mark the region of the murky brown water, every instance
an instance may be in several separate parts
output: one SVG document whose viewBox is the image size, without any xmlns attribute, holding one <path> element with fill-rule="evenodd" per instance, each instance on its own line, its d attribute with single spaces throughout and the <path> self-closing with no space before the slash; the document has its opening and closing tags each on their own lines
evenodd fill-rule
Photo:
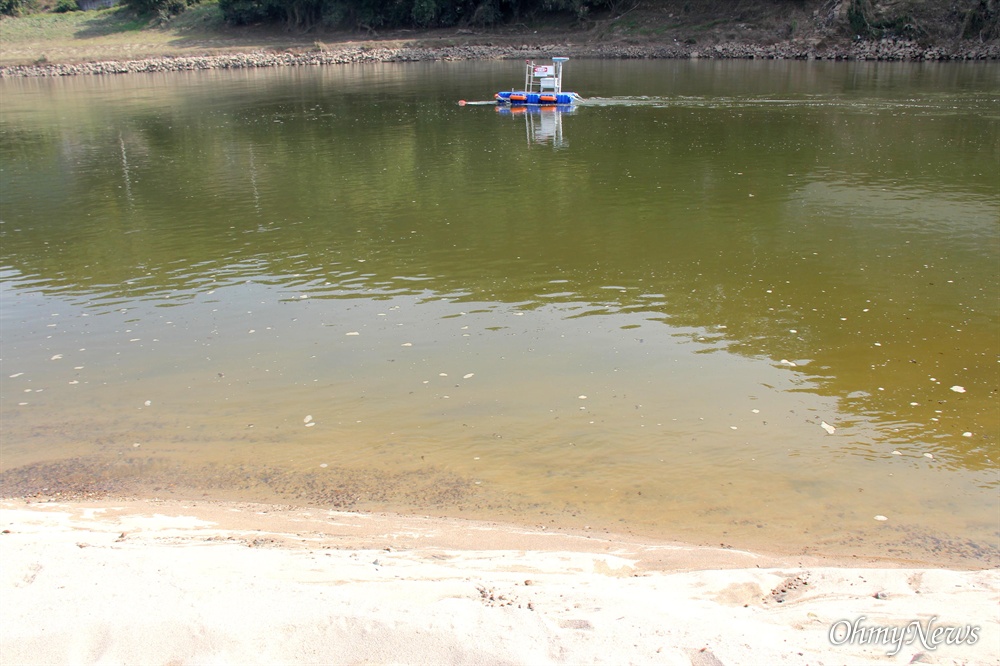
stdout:
<svg viewBox="0 0 1000 666">
<path fill-rule="evenodd" d="M 937 562 L 997 564 L 1000 307 L 1000 121 L 997 65 L 572 61 L 565 83 L 591 100 L 571 114 L 503 114 L 490 107 L 457 107 L 456 99 L 486 99 L 521 75 L 517 63 L 402 65 L 0 83 L 0 219 L 2 490 L 6 494 L 107 492 L 238 498 L 504 518 L 781 550 L 902 557 Z"/>
</svg>

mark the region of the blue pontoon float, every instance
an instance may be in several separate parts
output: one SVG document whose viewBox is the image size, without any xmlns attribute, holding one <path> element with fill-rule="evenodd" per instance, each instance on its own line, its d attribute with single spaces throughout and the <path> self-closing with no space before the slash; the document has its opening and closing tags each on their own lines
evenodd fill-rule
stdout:
<svg viewBox="0 0 1000 666">
<path fill-rule="evenodd" d="M 574 92 L 562 92 L 562 85 L 563 64 L 570 58 L 564 57 L 554 57 L 552 65 L 539 65 L 530 60 L 526 60 L 525 71 L 525 81 L 523 90 L 502 91 L 495 94 L 495 98 L 498 104 L 515 106 L 522 105 L 540 106 L 545 105 L 571 105 L 583 99 Z"/>
</svg>

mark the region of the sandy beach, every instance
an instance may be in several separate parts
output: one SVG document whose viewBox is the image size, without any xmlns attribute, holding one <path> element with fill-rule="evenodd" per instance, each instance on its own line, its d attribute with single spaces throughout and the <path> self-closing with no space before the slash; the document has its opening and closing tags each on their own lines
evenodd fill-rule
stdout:
<svg viewBox="0 0 1000 666">
<path fill-rule="evenodd" d="M 246 504 L 143 500 L 62 503 L 10 500 L 0 503 L 0 663 L 15 664 L 673 664 L 697 666 L 747 664 L 1000 664 L 1000 572 L 902 568 L 889 563 L 770 557 L 742 551 L 645 542 L 631 537 L 551 532 L 508 524 Z"/>
</svg>

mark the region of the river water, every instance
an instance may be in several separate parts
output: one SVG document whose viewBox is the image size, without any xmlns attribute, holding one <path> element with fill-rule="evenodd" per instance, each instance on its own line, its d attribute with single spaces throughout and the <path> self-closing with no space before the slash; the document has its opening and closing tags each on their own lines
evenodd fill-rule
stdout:
<svg viewBox="0 0 1000 666">
<path fill-rule="evenodd" d="M 424 63 L 0 81 L 0 279 L 2 492 L 76 497 L 102 493 L 255 500 L 499 519 L 781 551 L 883 557 L 974 566 L 1000 563 L 998 444 L 1000 433 L 1000 66 L 993 64 L 580 60 L 567 63 L 565 86 L 587 99 L 572 112 L 510 113 L 457 100 L 484 100 L 523 81 L 519 62 Z"/>
</svg>

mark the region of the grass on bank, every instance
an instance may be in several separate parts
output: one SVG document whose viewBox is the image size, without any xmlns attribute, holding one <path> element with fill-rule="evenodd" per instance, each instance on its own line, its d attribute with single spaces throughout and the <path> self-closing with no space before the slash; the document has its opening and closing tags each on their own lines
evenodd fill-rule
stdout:
<svg viewBox="0 0 1000 666">
<path fill-rule="evenodd" d="M 0 18 L 0 66 L 107 60 L 123 60 L 168 55 L 205 55 L 254 50 L 313 50 L 325 43 L 357 42 L 368 43 L 373 41 L 395 45 L 408 44 L 427 47 L 484 43 L 522 43 L 536 39 L 551 41 L 595 39 L 595 33 L 580 25 L 553 21 L 477 30 L 460 29 L 416 30 L 402 29 L 376 34 L 361 31 L 315 32 L 293 32 L 282 26 L 233 27 L 225 22 L 217 0 L 203 0 L 170 19 L 143 18 L 122 7 L 108 9 L 59 13 L 45 12 L 14 18 Z"/>
<path fill-rule="evenodd" d="M 4 46 L 42 41 L 66 41 L 117 36 L 123 34 L 155 29 L 156 25 L 148 18 L 138 17 L 124 8 L 116 7 L 109 9 L 55 13 L 37 13 L 14 18 L 6 17 L 0 20 L 0 39 Z M 222 26 L 221 13 L 215 0 L 207 0 L 201 4 L 192 6 L 189 10 L 174 18 L 162 27 L 163 33 L 181 33 L 201 29 L 215 30 Z"/>
<path fill-rule="evenodd" d="M 141 58 L 162 55 L 196 54 L 267 48 L 289 48 L 312 44 L 316 37 L 293 35 L 276 31 L 235 29 L 226 25 L 216 0 L 204 0 L 200 4 L 192 5 L 184 12 L 165 21 L 136 16 L 133 12 L 121 7 L 99 10 L 32 14 L 14 18 L 6 17 L 0 19 L 0 65 L 32 64 L 42 62 L 74 62 L 86 60 Z"/>
</svg>

